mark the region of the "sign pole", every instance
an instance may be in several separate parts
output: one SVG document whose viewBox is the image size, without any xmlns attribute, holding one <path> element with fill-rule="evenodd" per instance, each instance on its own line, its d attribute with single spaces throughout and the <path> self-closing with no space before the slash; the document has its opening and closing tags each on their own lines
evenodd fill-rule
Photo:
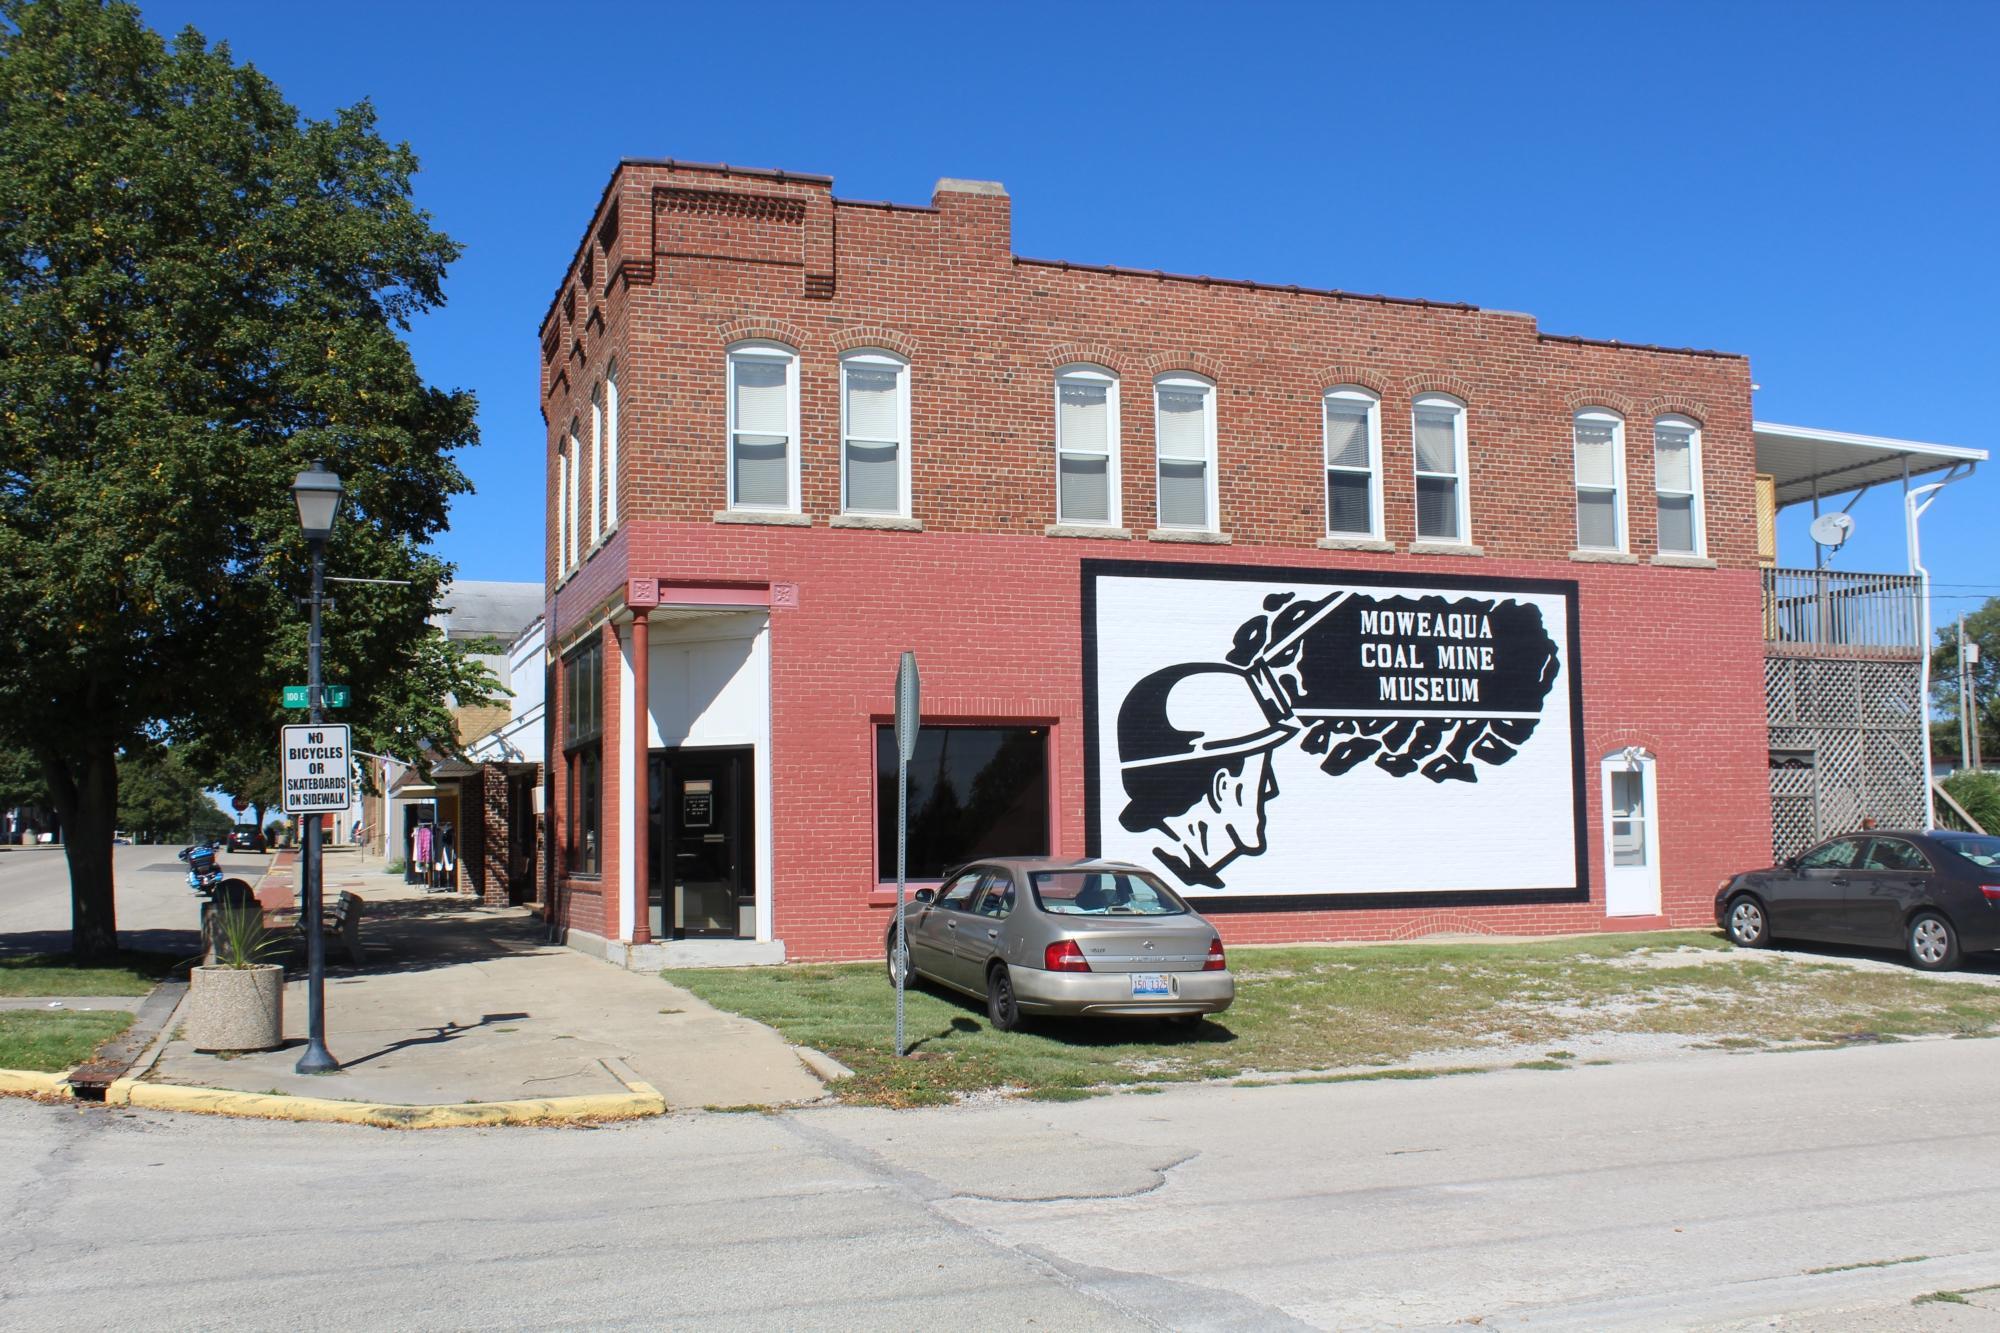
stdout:
<svg viewBox="0 0 2000 1333">
<path fill-rule="evenodd" d="M 305 919 L 308 973 L 308 1041 L 295 1069 L 300 1074 L 335 1072 L 340 1066 L 327 1050 L 324 1039 L 324 943 L 322 925 L 322 856 L 323 816 L 315 811 L 306 815 L 302 880 L 302 911 Z M 312 582 L 308 662 L 309 720 L 315 727 L 323 723 L 321 664 L 322 632 L 321 623 L 325 553 L 325 539 L 311 540 Z"/>
<path fill-rule="evenodd" d="M 896 679 L 895 734 L 898 756 L 897 885 L 895 963 L 893 968 L 895 987 L 895 1053 L 900 1060 L 906 1053 L 905 1034 L 905 998 L 910 958 L 907 942 L 906 880 L 908 765 L 914 751 L 920 724 L 920 681 L 914 652 L 906 651 L 901 656 Z"/>
</svg>

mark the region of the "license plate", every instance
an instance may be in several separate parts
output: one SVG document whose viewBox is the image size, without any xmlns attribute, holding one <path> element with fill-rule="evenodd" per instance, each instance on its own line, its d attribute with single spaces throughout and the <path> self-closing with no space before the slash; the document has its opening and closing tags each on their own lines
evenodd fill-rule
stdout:
<svg viewBox="0 0 2000 1333">
<path fill-rule="evenodd" d="M 1167 974 L 1133 974 L 1131 980 L 1131 993 L 1133 997 L 1165 997 L 1171 994 Z"/>
</svg>

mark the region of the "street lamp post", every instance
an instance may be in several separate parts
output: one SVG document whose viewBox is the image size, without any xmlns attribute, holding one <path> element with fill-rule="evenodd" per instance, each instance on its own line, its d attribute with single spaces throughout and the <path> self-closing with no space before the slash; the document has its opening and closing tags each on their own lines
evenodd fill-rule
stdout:
<svg viewBox="0 0 2000 1333">
<path fill-rule="evenodd" d="M 340 478 L 317 459 L 297 476 L 292 490 L 311 555 L 312 583 L 310 614 L 308 675 L 309 722 L 323 723 L 321 647 L 325 551 L 342 494 Z M 306 815 L 301 908 L 306 927 L 308 975 L 308 1041 L 295 1069 L 301 1075 L 336 1071 L 340 1066 L 326 1048 L 324 1037 L 324 944 L 322 928 L 322 855 L 323 817 L 318 814 Z"/>
</svg>

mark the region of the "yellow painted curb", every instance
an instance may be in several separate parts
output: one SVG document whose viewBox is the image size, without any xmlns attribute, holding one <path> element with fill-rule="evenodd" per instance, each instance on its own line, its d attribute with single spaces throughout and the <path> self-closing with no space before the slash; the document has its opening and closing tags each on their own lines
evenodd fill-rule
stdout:
<svg viewBox="0 0 2000 1333">
<path fill-rule="evenodd" d="M 286 1121 L 359 1124 L 387 1128 L 422 1129 L 514 1125 L 543 1125 L 643 1118 L 664 1114 L 668 1108 L 659 1092 L 646 1083 L 632 1083 L 627 1094 L 586 1095 L 496 1102 L 422 1105 L 374 1104 L 309 1097 L 254 1093 L 143 1082 L 128 1077 L 119 1079 L 107 1089 L 106 1104 Z"/>
<path fill-rule="evenodd" d="M 12 1095 L 45 1098 L 69 1098 L 71 1094 L 67 1081 L 67 1073 L 0 1069 L 0 1095 Z"/>
</svg>

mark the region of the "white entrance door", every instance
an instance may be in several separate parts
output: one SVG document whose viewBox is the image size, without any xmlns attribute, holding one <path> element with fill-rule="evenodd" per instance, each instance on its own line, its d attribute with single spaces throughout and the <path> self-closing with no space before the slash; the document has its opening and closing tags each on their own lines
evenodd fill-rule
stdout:
<svg viewBox="0 0 2000 1333">
<path fill-rule="evenodd" d="M 1621 751 L 1606 758 L 1601 765 L 1603 807 L 1605 814 L 1606 883 L 1605 900 L 1607 916 L 1654 916 L 1661 912 L 1655 760 L 1648 754 Z"/>
</svg>

